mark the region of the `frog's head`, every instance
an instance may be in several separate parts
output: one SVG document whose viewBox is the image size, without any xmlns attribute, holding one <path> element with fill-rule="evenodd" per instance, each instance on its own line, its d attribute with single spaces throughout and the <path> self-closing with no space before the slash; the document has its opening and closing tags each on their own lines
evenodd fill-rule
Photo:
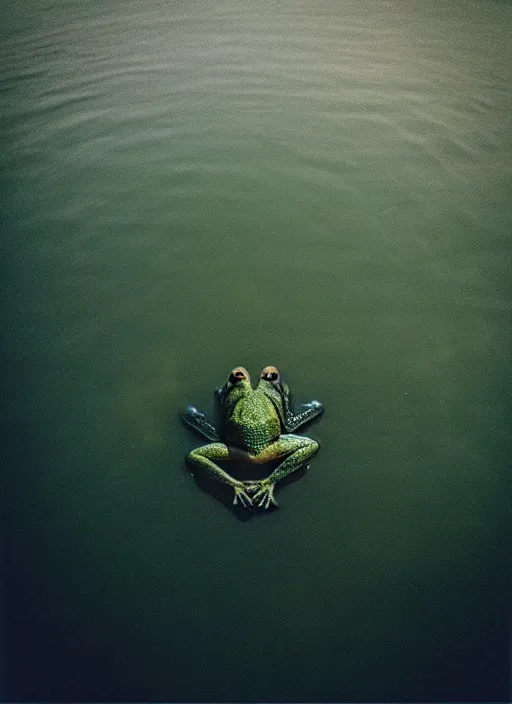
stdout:
<svg viewBox="0 0 512 704">
<path fill-rule="evenodd" d="M 231 398 L 231 403 L 246 392 L 251 390 L 251 382 L 250 377 L 246 369 L 242 367 L 235 367 L 231 372 L 225 384 L 217 389 L 217 396 L 222 407 L 225 404 L 230 405 L 229 399 Z"/>
<path fill-rule="evenodd" d="M 279 385 L 281 380 L 281 376 L 279 370 L 274 366 L 269 365 L 269 366 L 264 367 L 260 374 L 260 380 L 270 383 L 273 386 Z"/>
<path fill-rule="evenodd" d="M 226 383 L 226 387 L 228 391 L 232 388 L 236 386 L 246 386 L 250 387 L 251 383 L 249 375 L 246 369 L 242 367 L 236 367 L 231 371 Z"/>
<path fill-rule="evenodd" d="M 287 392 L 287 388 L 282 380 L 280 372 L 275 366 L 269 365 L 262 369 L 257 389 L 263 392 L 267 397 L 271 399 L 279 412 L 281 413 L 283 409 L 283 394 Z"/>
</svg>

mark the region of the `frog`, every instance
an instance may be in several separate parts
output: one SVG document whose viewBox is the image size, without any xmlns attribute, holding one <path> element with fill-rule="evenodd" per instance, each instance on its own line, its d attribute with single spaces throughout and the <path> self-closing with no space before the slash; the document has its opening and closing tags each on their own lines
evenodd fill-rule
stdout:
<svg viewBox="0 0 512 704">
<path fill-rule="evenodd" d="M 316 440 L 294 433 L 297 429 L 324 413 L 324 405 L 316 399 L 302 404 L 294 411 L 291 404 L 289 387 L 282 379 L 280 371 L 274 365 L 267 365 L 261 371 L 257 385 L 253 388 L 248 371 L 242 366 L 235 367 L 230 373 L 226 382 L 215 390 L 221 411 L 221 421 L 219 430 L 207 416 L 194 405 L 190 405 L 180 413 L 184 424 L 208 439 L 209 443 L 193 450 L 186 456 L 186 463 L 193 472 L 197 470 L 205 472 L 207 476 L 232 488 L 234 492 L 233 505 L 249 509 L 254 506 L 266 510 L 279 505 L 274 495 L 276 484 L 301 468 L 309 468 L 309 463 L 319 450 L 319 444 Z M 219 466 L 218 461 L 238 460 L 253 465 L 259 465 L 278 460 L 282 460 L 268 476 L 259 480 L 238 480 Z"/>
</svg>

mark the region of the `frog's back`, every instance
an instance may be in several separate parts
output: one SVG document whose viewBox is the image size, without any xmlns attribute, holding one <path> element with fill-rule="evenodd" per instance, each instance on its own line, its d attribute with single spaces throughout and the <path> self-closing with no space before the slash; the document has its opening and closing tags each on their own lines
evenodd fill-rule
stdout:
<svg viewBox="0 0 512 704">
<path fill-rule="evenodd" d="M 281 426 L 279 417 L 273 404 L 263 393 L 253 391 L 239 400 L 226 424 L 226 439 L 227 443 L 246 450 L 251 454 L 256 455 L 272 442 L 278 438 L 281 432 Z"/>
</svg>

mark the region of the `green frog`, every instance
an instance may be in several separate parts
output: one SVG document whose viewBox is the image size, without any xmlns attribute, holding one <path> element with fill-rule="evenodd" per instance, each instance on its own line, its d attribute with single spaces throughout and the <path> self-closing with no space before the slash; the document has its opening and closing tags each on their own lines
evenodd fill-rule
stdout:
<svg viewBox="0 0 512 704">
<path fill-rule="evenodd" d="M 232 487 L 234 491 L 233 504 L 249 508 L 254 504 L 263 509 L 278 505 L 273 493 L 276 483 L 309 463 L 319 449 L 319 444 L 314 440 L 294 433 L 298 428 L 321 414 L 324 410 L 323 404 L 316 400 L 302 404 L 295 413 L 291 407 L 289 389 L 275 366 L 266 366 L 262 371 L 257 385 L 254 390 L 246 368 L 237 367 L 231 371 L 226 383 L 216 390 L 222 413 L 221 432 L 196 406 L 189 406 L 181 413 L 184 423 L 200 433 L 211 442 L 190 452 L 185 460 L 193 470 L 202 470 L 212 478 Z M 259 465 L 283 458 L 283 460 L 270 475 L 261 480 L 241 481 L 236 479 L 218 465 L 217 461 L 241 460 L 251 464 Z"/>
</svg>

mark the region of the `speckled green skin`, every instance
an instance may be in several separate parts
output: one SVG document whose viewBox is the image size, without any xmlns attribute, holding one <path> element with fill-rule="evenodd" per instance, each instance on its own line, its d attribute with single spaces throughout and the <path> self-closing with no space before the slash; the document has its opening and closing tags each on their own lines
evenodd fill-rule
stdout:
<svg viewBox="0 0 512 704">
<path fill-rule="evenodd" d="M 289 390 L 274 367 L 264 367 L 256 389 L 252 388 L 248 373 L 242 367 L 234 369 L 225 385 L 216 390 L 222 410 L 222 425 L 220 434 L 207 417 L 193 405 L 182 411 L 182 418 L 185 423 L 213 442 L 189 453 L 186 460 L 192 469 L 205 471 L 210 477 L 233 487 L 235 494 L 233 503 L 249 507 L 254 503 L 265 509 L 277 504 L 274 495 L 275 484 L 310 461 L 319 449 L 318 443 L 310 438 L 293 434 L 294 430 L 321 414 L 324 409 L 320 402 L 314 401 L 301 405 L 297 413 L 291 410 Z M 262 464 L 281 458 L 285 458 L 272 473 L 263 480 L 246 482 L 239 481 L 220 468 L 217 462 L 235 459 L 254 464 Z"/>
</svg>

